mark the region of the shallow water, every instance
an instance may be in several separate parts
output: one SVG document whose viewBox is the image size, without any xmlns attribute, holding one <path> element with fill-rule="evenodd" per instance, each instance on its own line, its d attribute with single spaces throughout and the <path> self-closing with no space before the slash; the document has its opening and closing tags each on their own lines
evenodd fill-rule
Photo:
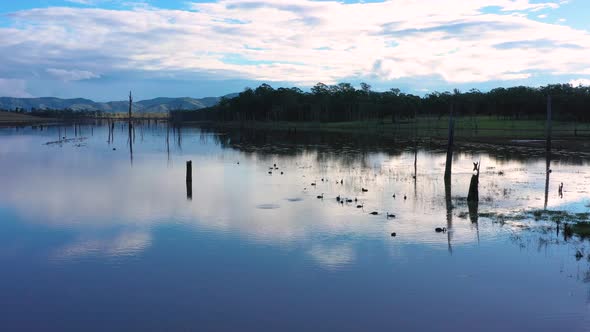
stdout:
<svg viewBox="0 0 590 332">
<path fill-rule="evenodd" d="M 414 143 L 403 139 L 385 141 L 363 136 L 333 134 L 204 130 L 197 128 L 167 129 L 166 124 L 137 124 L 130 154 L 126 124 L 116 123 L 113 142 L 109 142 L 107 125 L 0 129 L 0 311 L 1 331 L 160 331 L 164 330 L 345 331 L 373 330 L 478 331 L 590 331 L 590 248 L 588 241 L 576 237 L 565 239 L 552 222 L 529 220 L 493 220 L 482 216 L 472 221 L 465 201 L 474 161 L 481 160 L 479 213 L 508 213 L 545 207 L 545 161 L 543 151 L 485 146 L 459 146 L 454 158 L 451 195 L 446 195 L 444 181 L 444 148 L 431 142 Z M 590 174 L 587 161 L 573 153 L 557 153 L 552 163 L 547 202 L 548 209 L 588 213 Z M 192 199 L 186 194 L 185 161 L 192 160 L 193 176 Z M 559 198 L 557 187 L 564 182 L 564 197 Z M 339 204 L 336 196 L 358 201 Z M 447 233 L 435 233 L 436 226 L 449 228 Z M 585 253 L 582 259 L 575 258 L 577 249 Z M 386 212 L 396 214 L 396 218 L 386 219 Z"/>
</svg>

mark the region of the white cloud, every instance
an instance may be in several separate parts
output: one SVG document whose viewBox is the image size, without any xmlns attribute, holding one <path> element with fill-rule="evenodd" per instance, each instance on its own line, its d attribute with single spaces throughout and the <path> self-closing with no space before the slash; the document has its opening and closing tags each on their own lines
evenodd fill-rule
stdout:
<svg viewBox="0 0 590 332">
<path fill-rule="evenodd" d="M 539 3 L 531 3 L 527 0 L 508 0 L 506 1 L 495 1 L 497 5 L 502 7 L 504 11 L 525 11 L 523 10 L 538 11 L 544 9 L 557 9 L 561 4 L 553 2 Z"/>
<path fill-rule="evenodd" d="M 69 70 L 50 68 L 45 71 L 57 79 L 64 81 L 74 81 L 85 80 L 95 78 L 99 78 L 100 75 L 93 73 L 89 71 L 79 70 Z"/>
<path fill-rule="evenodd" d="M 67 8 L 48 8 L 28 10 L 10 14 L 15 24 L 0 30 L 0 59 L 19 67 L 44 65 L 64 72 L 50 73 L 68 80 L 94 78 L 97 72 L 115 72 L 123 70 L 206 72 L 221 77 L 241 78 L 265 81 L 289 81 L 295 84 L 312 84 L 319 81 L 328 83 L 353 78 L 371 77 L 382 80 L 422 77 L 439 77 L 450 83 L 461 83 L 524 79 L 536 72 L 577 74 L 588 65 L 587 54 L 590 49 L 590 36 L 587 32 L 559 24 L 542 23 L 527 17 L 524 13 L 560 7 L 560 2 L 531 3 L 526 0 L 420 1 L 394 0 L 377 3 L 346 4 L 335 1 L 284 0 L 263 0 L 252 2 L 233 0 L 222 0 L 216 3 L 193 3 L 190 11 L 156 9 L 151 7 L 122 10 Z M 484 9 L 490 6 L 500 6 L 500 14 L 485 13 Z M 530 43 L 526 46 L 514 46 L 525 41 Z"/>
<path fill-rule="evenodd" d="M 66 2 L 83 5 L 89 6 L 93 6 L 98 5 L 102 3 L 113 2 L 117 1 L 118 2 L 122 1 L 120 0 L 65 0 Z"/>
<path fill-rule="evenodd" d="M 0 78 L 0 97 L 16 97 L 21 98 L 32 97 L 26 90 L 26 81 L 19 79 L 8 79 Z"/>
<path fill-rule="evenodd" d="M 579 85 L 586 86 L 590 86 L 590 79 L 587 79 L 581 78 L 579 79 L 575 79 L 568 82 L 570 84 L 573 86 L 581 86 Z"/>
<path fill-rule="evenodd" d="M 94 0 L 66 0 L 67 2 L 79 4 L 88 5 L 92 5 L 96 3 L 96 1 Z"/>
</svg>

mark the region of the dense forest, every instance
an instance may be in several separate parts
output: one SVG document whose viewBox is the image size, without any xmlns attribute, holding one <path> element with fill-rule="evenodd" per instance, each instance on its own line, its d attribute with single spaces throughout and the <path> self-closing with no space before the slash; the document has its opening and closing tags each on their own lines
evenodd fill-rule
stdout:
<svg viewBox="0 0 590 332">
<path fill-rule="evenodd" d="M 307 93 L 298 88 L 273 88 L 265 83 L 255 89 L 247 88 L 235 98 L 222 98 L 218 105 L 200 110 L 196 112 L 180 111 L 171 112 L 172 119 L 179 121 L 306 121 L 329 122 L 377 120 L 394 122 L 418 116 L 446 116 L 452 108 L 454 114 L 471 116 L 484 115 L 516 119 L 543 118 L 546 114 L 547 96 L 551 95 L 554 117 L 563 120 L 590 121 L 590 87 L 565 84 L 550 85 L 536 88 L 523 86 L 508 88 L 497 88 L 485 93 L 475 89 L 464 92 L 456 90 L 452 92 L 433 92 L 422 97 L 403 93 L 398 89 L 381 92 L 372 91 L 370 84 L 361 83 L 361 89 L 355 89 L 349 82 L 330 86 L 319 82 Z"/>
</svg>

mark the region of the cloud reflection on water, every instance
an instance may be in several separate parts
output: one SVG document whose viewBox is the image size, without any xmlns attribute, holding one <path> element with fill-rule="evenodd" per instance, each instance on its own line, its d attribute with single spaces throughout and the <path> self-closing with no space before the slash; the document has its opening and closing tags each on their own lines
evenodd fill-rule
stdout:
<svg viewBox="0 0 590 332">
<path fill-rule="evenodd" d="M 491 227 L 473 227 L 470 222 L 456 215 L 468 209 L 457 197 L 466 196 L 472 161 L 481 157 L 483 167 L 480 183 L 480 212 L 536 208 L 542 207 L 544 168 L 543 161 L 524 162 L 500 159 L 484 154 L 457 153 L 455 160 L 453 182 L 453 224 L 448 236 L 435 233 L 433 228 L 447 225 L 442 178 L 443 155 L 420 149 L 416 188 L 413 179 L 413 153 L 389 154 L 385 152 L 355 153 L 353 148 L 339 155 L 337 150 L 330 154 L 301 146 L 295 154 L 264 154 L 227 149 L 212 137 L 185 134 L 182 150 L 173 151 L 171 164 L 160 151 L 160 132 L 152 136 L 146 135 L 146 144 L 137 144 L 132 168 L 129 164 L 123 148 L 112 152 L 101 137 L 90 138 L 87 148 L 41 146 L 42 138 L 34 136 L 5 136 L 1 138 L 11 147 L 0 149 L 2 168 L 10 171 L 0 174 L 3 189 L 0 193 L 0 205 L 16 212 L 23 221 L 56 229 L 67 229 L 81 235 L 56 250 L 54 256 L 65 259 L 91 255 L 121 256 L 139 254 L 151 245 L 153 227 L 178 223 L 200 230 L 236 234 L 248 240 L 287 247 L 304 246 L 315 262 L 328 269 L 337 269 L 355 261 L 355 244 L 365 240 L 371 240 L 424 245 L 446 250 L 449 240 L 452 246 L 475 245 L 480 239 L 493 241 L 504 231 Z M 577 210 L 589 198 L 584 189 L 589 183 L 589 177 L 582 167 L 555 162 L 552 183 L 567 182 L 565 199 L 555 199 L 551 190 L 550 207 L 567 206 Z M 186 201 L 184 160 L 193 160 L 193 200 Z M 365 208 L 357 210 L 356 203 L 341 205 L 334 200 L 337 195 L 358 200 Z M 285 174 L 268 174 L 268 167 L 275 162 Z M 106 229 L 114 231 L 109 237 L 92 235 Z M 383 215 L 392 211 L 398 218 L 389 221 Z M 386 235 L 394 231 L 401 235 L 393 240 Z M 381 212 L 379 216 L 368 216 L 372 210 Z M 369 187 L 369 192 L 361 193 L 360 187 Z M 323 201 L 315 197 L 322 193 L 326 194 Z M 497 174 L 500 170 L 506 172 L 502 177 Z M 576 176 L 576 182 L 565 181 Z M 336 184 L 341 178 L 345 184 Z"/>
</svg>

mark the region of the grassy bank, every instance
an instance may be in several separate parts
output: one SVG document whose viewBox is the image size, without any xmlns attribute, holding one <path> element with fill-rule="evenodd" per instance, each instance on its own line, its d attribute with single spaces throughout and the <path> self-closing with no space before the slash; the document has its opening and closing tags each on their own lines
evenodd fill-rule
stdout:
<svg viewBox="0 0 590 332">
<path fill-rule="evenodd" d="M 291 130 L 325 131 L 371 133 L 388 136 L 407 135 L 412 135 L 416 134 L 420 137 L 446 138 L 448 134 L 448 127 L 449 121 L 448 117 L 435 118 L 431 117 L 421 117 L 421 118 L 395 122 L 368 121 L 323 123 L 317 122 L 231 122 L 213 123 L 216 126 L 235 128 Z M 523 120 L 501 119 L 494 117 L 482 116 L 478 117 L 463 117 L 455 119 L 455 138 L 494 138 L 527 139 L 532 140 L 545 138 L 545 120 Z M 552 125 L 552 137 L 557 138 L 578 138 L 590 137 L 590 123 L 581 123 L 558 121 L 554 121 Z"/>
<path fill-rule="evenodd" d="M 375 135 L 379 137 L 398 139 L 416 138 L 447 142 L 449 117 L 421 117 L 421 118 L 395 122 L 369 121 L 324 123 L 316 122 L 226 122 L 206 123 L 205 125 L 220 128 L 239 128 L 269 130 L 296 130 L 300 132 L 330 132 L 369 135 Z M 485 116 L 477 117 L 463 117 L 455 119 L 455 142 L 460 143 L 473 143 L 496 144 L 540 148 L 545 146 L 546 129 L 544 120 L 516 120 Z M 563 121 L 553 121 L 552 126 L 553 145 L 554 150 L 590 152 L 590 123 L 579 123 Z"/>
<path fill-rule="evenodd" d="M 82 115 L 73 117 L 62 116 L 58 113 L 53 116 L 37 116 L 24 113 L 6 112 L 0 111 L 0 126 L 4 126 L 35 125 L 35 124 L 61 122 L 79 122 L 91 120 L 113 120 L 118 121 L 123 120 L 127 120 L 129 114 L 125 113 L 107 113 L 97 116 L 86 116 Z M 168 120 L 168 114 L 164 113 L 137 113 L 133 115 L 133 119 L 137 121 L 146 120 Z"/>
<path fill-rule="evenodd" d="M 45 118 L 37 117 L 19 113 L 8 112 L 4 112 L 0 111 L 0 126 L 28 125 L 35 124 L 48 123 L 55 122 L 58 120 L 51 118 Z"/>
</svg>

